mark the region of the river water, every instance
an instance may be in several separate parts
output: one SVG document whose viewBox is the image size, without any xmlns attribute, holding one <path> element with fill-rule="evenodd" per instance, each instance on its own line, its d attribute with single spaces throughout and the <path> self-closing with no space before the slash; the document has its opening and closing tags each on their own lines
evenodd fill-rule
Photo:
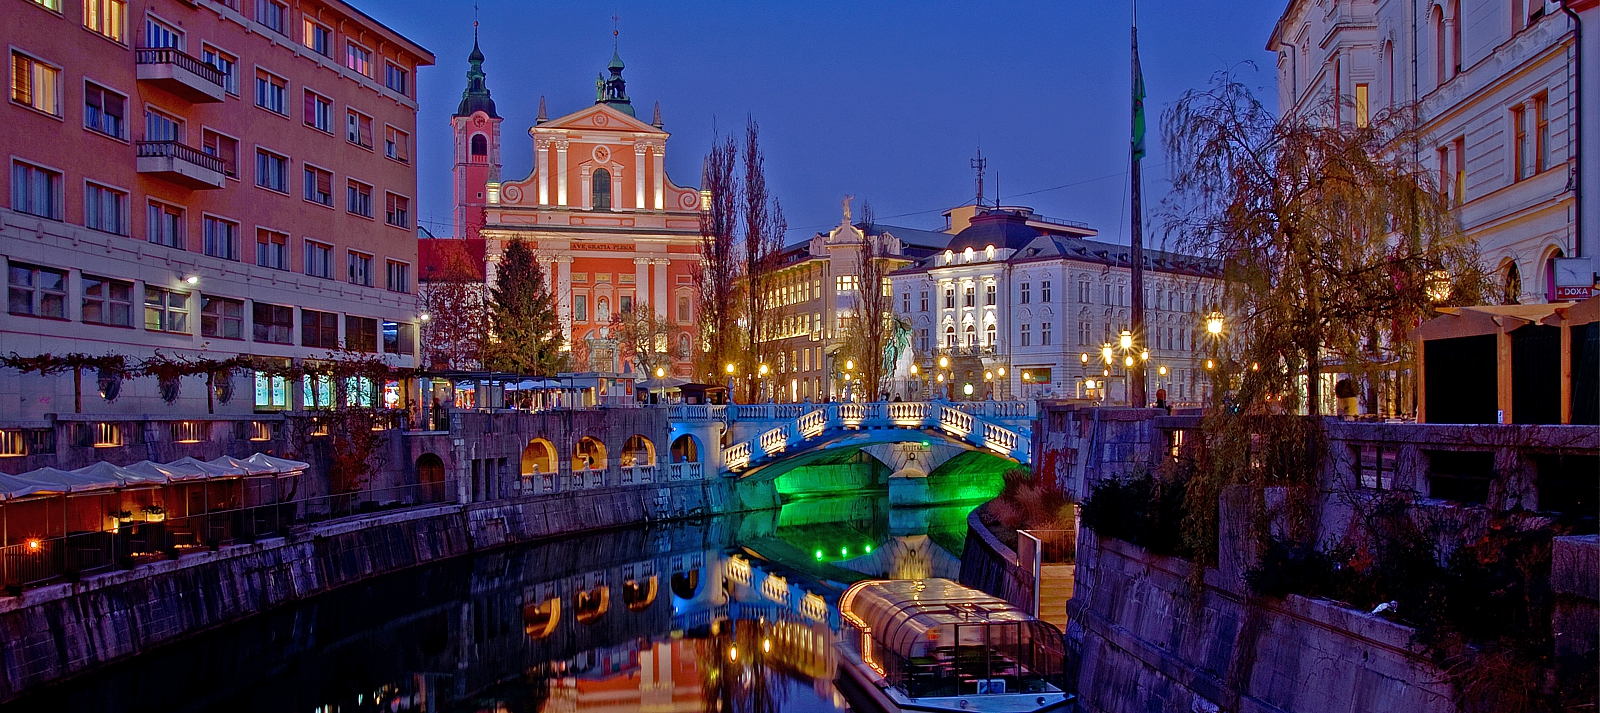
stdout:
<svg viewBox="0 0 1600 713">
<path fill-rule="evenodd" d="M 797 500 L 778 510 L 605 532 L 506 549 L 383 577 L 273 612 L 34 694 L 3 710 L 140 712 L 337 713 L 396 711 L 527 713 L 582 711 L 690 711 L 711 713 L 848 710 L 849 704 L 834 687 L 833 640 L 839 624 L 836 599 L 850 582 L 867 577 L 956 577 L 967 514 L 977 504 L 891 509 L 882 496 Z"/>
</svg>

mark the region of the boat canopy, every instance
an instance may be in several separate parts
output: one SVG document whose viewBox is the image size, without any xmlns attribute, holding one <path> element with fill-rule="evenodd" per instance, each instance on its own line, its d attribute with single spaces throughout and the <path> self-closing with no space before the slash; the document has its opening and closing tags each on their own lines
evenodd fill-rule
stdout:
<svg viewBox="0 0 1600 713">
<path fill-rule="evenodd" d="M 1003 628 L 1008 644 L 1060 635 L 1051 624 L 1038 620 L 1001 599 L 946 579 L 930 578 L 918 580 L 870 580 L 857 583 L 841 598 L 841 612 L 855 624 L 868 631 L 879 646 L 900 656 L 910 658 L 926 656 L 934 649 L 971 646 L 987 646 L 1000 643 L 992 640 Z M 1010 625 L 997 628 L 995 624 Z"/>
</svg>

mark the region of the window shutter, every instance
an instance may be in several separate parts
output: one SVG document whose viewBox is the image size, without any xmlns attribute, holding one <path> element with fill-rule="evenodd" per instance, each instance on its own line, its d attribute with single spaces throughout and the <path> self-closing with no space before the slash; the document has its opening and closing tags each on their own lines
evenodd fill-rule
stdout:
<svg viewBox="0 0 1600 713">
<path fill-rule="evenodd" d="M 332 174 L 328 172 L 317 171 L 317 189 L 320 195 L 331 195 L 331 182 Z"/>
<path fill-rule="evenodd" d="M 13 98 L 22 103 L 31 105 L 32 101 L 31 82 L 31 75 L 29 67 L 29 61 L 20 55 L 13 54 Z"/>
<path fill-rule="evenodd" d="M 361 145 L 369 147 L 373 145 L 372 126 L 370 121 L 362 121 L 360 124 L 360 141 Z"/>
</svg>

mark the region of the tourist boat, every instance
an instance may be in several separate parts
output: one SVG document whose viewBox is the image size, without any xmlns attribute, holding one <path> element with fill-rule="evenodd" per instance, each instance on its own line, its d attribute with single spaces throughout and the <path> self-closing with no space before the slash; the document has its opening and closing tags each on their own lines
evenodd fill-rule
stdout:
<svg viewBox="0 0 1600 713">
<path fill-rule="evenodd" d="M 867 580 L 855 584 L 841 597 L 839 606 L 844 624 L 835 646 L 841 656 L 840 675 L 846 694 L 883 711 L 933 711 L 1011 713 L 1069 709 L 1075 697 L 1061 690 L 1064 646 L 1061 631 L 995 597 L 943 578 L 912 580 Z"/>
</svg>

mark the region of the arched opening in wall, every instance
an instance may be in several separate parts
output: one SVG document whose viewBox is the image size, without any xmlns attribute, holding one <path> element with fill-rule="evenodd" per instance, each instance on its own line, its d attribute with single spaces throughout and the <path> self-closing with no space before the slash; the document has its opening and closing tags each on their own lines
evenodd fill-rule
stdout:
<svg viewBox="0 0 1600 713">
<path fill-rule="evenodd" d="M 699 444 L 693 436 L 686 434 L 679 437 L 672 442 L 670 449 L 671 463 L 699 462 Z"/>
<path fill-rule="evenodd" d="M 590 469 L 595 471 L 607 468 L 606 451 L 604 445 L 598 440 L 589 436 L 584 436 L 574 446 L 571 468 L 575 470 Z"/>
<path fill-rule="evenodd" d="M 592 207 L 596 210 L 610 210 L 612 206 L 611 175 L 606 169 L 597 169 L 592 176 Z"/>
<path fill-rule="evenodd" d="M 550 635 L 555 629 L 559 622 L 561 614 L 561 605 L 559 597 L 552 597 L 543 602 L 535 604 L 530 603 L 523 606 L 524 631 L 528 638 L 536 640 L 542 639 Z"/>
<path fill-rule="evenodd" d="M 577 592 L 574 598 L 574 614 L 577 621 L 583 624 L 592 624 L 605 615 L 609 606 L 609 587 L 603 584 L 590 589 Z"/>
<path fill-rule="evenodd" d="M 1553 246 L 1547 250 L 1543 263 L 1544 273 L 1544 280 L 1546 288 L 1545 299 L 1551 302 L 1555 301 L 1556 290 L 1555 277 L 1555 260 L 1564 257 L 1564 252 L 1558 247 Z"/>
<path fill-rule="evenodd" d="M 641 612 L 648 608 L 656 598 L 658 586 L 658 578 L 652 575 L 643 580 L 628 580 L 622 584 L 622 594 L 625 605 L 630 611 Z"/>
<path fill-rule="evenodd" d="M 971 347 L 976 345 L 976 335 L 977 333 L 974 325 L 969 324 L 966 325 L 964 330 L 965 338 L 964 346 Z"/>
<path fill-rule="evenodd" d="M 674 596 L 680 599 L 692 599 L 697 595 L 699 584 L 699 569 L 692 569 L 687 571 L 675 573 L 671 576 L 670 586 Z"/>
<path fill-rule="evenodd" d="M 436 502 L 443 499 L 444 493 L 445 467 L 440 457 L 431 453 L 426 453 L 419 457 L 416 463 L 416 469 L 419 487 L 419 499 L 423 502 Z"/>
<path fill-rule="evenodd" d="M 1501 268 L 1502 282 L 1502 303 L 1509 305 L 1519 304 L 1522 291 L 1522 281 L 1519 267 L 1514 259 L 1507 259 Z"/>
<path fill-rule="evenodd" d="M 486 159 L 487 155 L 487 139 L 485 135 L 481 134 L 476 134 L 471 137 L 470 146 L 470 150 L 471 156 L 475 159 Z"/>
<path fill-rule="evenodd" d="M 1393 41 L 1386 41 L 1383 47 L 1387 73 L 1388 108 L 1393 108 L 1397 103 L 1399 96 L 1396 80 L 1394 46 Z"/>
<path fill-rule="evenodd" d="M 956 331 L 954 326 L 947 326 L 945 329 L 945 346 L 948 348 L 953 348 L 957 346 L 956 339 Z"/>
<path fill-rule="evenodd" d="M 990 324 L 985 327 L 985 346 L 995 346 L 997 333 L 996 325 Z"/>
<path fill-rule="evenodd" d="M 656 457 L 653 443 L 648 439 L 640 435 L 633 435 L 626 440 L 619 458 L 621 467 L 652 466 L 656 464 Z"/>
<path fill-rule="evenodd" d="M 556 453 L 553 443 L 540 437 L 530 441 L 523 451 L 521 459 L 521 475 L 531 475 L 537 473 L 552 473 L 556 471 Z"/>
</svg>

